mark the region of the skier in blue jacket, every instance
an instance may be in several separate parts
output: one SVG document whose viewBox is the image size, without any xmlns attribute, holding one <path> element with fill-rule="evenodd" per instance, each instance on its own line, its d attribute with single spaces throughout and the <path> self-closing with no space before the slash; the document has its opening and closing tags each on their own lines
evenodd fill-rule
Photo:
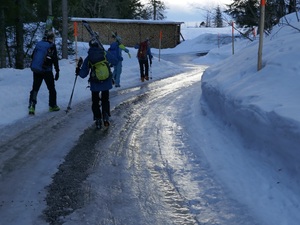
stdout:
<svg viewBox="0 0 300 225">
<path fill-rule="evenodd" d="M 108 65 L 110 76 L 106 80 L 102 81 L 97 80 L 89 79 L 90 87 L 92 98 L 92 107 L 93 117 L 97 128 L 100 129 L 102 125 L 102 118 L 104 126 L 109 127 L 110 108 L 109 95 L 109 91 L 112 87 L 112 74 Z M 113 55 L 101 48 L 100 47 L 95 39 L 92 39 L 89 43 L 90 47 L 88 51 L 88 55 L 85 59 L 81 68 L 82 69 L 76 68 L 76 74 L 83 78 L 87 77 L 91 72 L 91 64 L 94 64 L 100 61 L 104 60 L 105 57 L 110 64 L 114 65 L 116 64 L 116 60 Z M 101 101 L 102 111 L 100 108 L 100 100 Z M 100 91 L 101 93 L 101 99 L 100 96 Z"/>
<path fill-rule="evenodd" d="M 113 82 L 115 83 L 115 87 L 120 87 L 120 78 L 122 71 L 122 63 L 123 59 L 122 55 L 122 51 L 125 51 L 128 55 L 130 59 L 131 57 L 130 53 L 129 55 L 129 51 L 121 42 L 121 37 L 119 36 L 115 33 L 113 36 L 114 39 L 115 37 L 115 41 L 112 43 L 111 44 L 109 49 L 107 50 L 110 52 L 117 58 L 118 62 L 115 66 L 114 64 L 113 77 Z"/>
<path fill-rule="evenodd" d="M 30 92 L 29 101 L 29 105 L 28 107 L 30 116 L 35 114 L 35 106 L 37 103 L 37 97 L 38 93 L 44 79 L 49 92 L 49 112 L 58 111 L 61 109 L 57 105 L 57 95 L 54 81 L 57 81 L 59 78 L 59 70 L 60 72 L 58 61 L 57 51 L 56 46 L 54 43 L 54 33 L 50 32 L 46 35 L 46 39 L 39 42 L 37 44 L 32 55 L 32 59 L 31 68 L 34 72 L 33 73 L 33 82 L 32 89 Z M 55 77 L 52 71 L 54 67 L 56 72 Z M 42 53 L 44 48 L 46 55 L 41 56 Z M 43 65 L 38 65 L 40 61 Z M 39 71 L 35 70 L 39 67 Z"/>
</svg>

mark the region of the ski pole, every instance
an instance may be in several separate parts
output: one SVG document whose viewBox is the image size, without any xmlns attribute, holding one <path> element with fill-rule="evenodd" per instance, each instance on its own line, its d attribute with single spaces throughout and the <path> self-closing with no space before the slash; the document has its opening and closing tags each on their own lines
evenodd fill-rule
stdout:
<svg viewBox="0 0 300 225">
<path fill-rule="evenodd" d="M 70 98 L 67 109 L 68 110 L 65 110 L 66 112 L 67 114 L 70 109 L 71 111 L 71 105 L 74 91 L 75 87 L 75 86 L 77 79 L 78 76 L 76 74 L 74 83 Z"/>
<path fill-rule="evenodd" d="M 152 64 L 150 64 L 150 79 L 152 79 Z"/>
<path fill-rule="evenodd" d="M 77 79 L 78 75 L 76 73 L 75 78 L 71 94 L 67 109 L 66 111 L 65 109 L 66 113 L 70 112 L 68 111 L 71 110 L 71 105 L 74 92 Z M 78 61 L 77 68 L 80 68 L 83 62 L 83 59 L 80 57 Z"/>
<path fill-rule="evenodd" d="M 149 68 L 150 72 L 150 79 L 152 79 L 152 60 L 149 56 L 150 66 Z"/>
</svg>

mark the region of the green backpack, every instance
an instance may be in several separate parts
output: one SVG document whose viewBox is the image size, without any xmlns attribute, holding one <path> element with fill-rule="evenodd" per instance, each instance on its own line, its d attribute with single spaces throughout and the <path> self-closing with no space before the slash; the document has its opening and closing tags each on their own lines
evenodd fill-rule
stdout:
<svg viewBox="0 0 300 225">
<path fill-rule="evenodd" d="M 91 77 L 93 81 L 103 81 L 107 79 L 109 77 L 110 73 L 107 60 L 106 61 L 106 57 L 105 59 L 94 64 L 92 64 L 89 62 L 91 66 Z"/>
</svg>

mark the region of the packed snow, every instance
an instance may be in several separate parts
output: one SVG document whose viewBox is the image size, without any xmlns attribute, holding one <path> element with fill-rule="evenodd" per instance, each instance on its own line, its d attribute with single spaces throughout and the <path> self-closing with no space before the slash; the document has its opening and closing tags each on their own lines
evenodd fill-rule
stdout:
<svg viewBox="0 0 300 225">
<path fill-rule="evenodd" d="M 209 51 L 207 55 L 196 59 L 192 63 L 196 65 L 204 65 L 209 66 L 202 78 L 202 97 L 200 101 L 209 106 L 208 113 L 212 112 L 229 127 L 236 132 L 237 137 L 243 137 L 245 148 L 239 152 L 224 148 L 222 152 L 211 149 L 205 153 L 215 171 L 228 186 L 232 189 L 235 196 L 251 208 L 265 224 L 294 225 L 298 224 L 300 220 L 299 210 L 300 196 L 299 190 L 300 158 L 299 150 L 300 120 L 298 99 L 300 95 L 300 90 L 298 86 L 300 82 L 299 45 L 300 23 L 296 21 L 296 15 L 291 15 L 286 18 L 294 27 L 283 24 L 273 29 L 271 35 L 264 37 L 263 54 L 263 66 L 262 70 L 257 71 L 258 37 L 252 42 L 247 39 L 236 39 L 233 52 L 233 47 L 230 41 L 232 31 L 230 27 L 220 29 L 204 28 L 186 28 L 181 31 L 186 40 L 173 49 L 152 49 L 154 57 L 151 73 L 154 81 L 183 72 L 188 69 L 162 59 L 159 54 L 175 54 L 198 53 Z M 30 69 L 18 70 L 9 68 L 0 70 L 0 86 L 2 96 L 0 100 L 0 130 L 5 129 L 7 125 L 11 125 L 22 119 L 28 119 L 28 99 L 32 83 L 32 73 Z M 75 78 L 75 68 L 74 55 L 67 60 L 60 60 L 60 78 L 56 83 L 58 105 L 64 110 L 67 108 Z M 131 58 L 124 53 L 123 71 L 121 75 L 121 89 L 139 85 L 139 72 L 135 49 L 130 48 Z M 88 84 L 86 79 L 77 79 L 72 105 L 90 98 L 90 90 L 86 88 Z M 48 90 L 43 82 L 39 92 L 36 110 L 36 115 L 48 113 Z M 87 56 L 88 43 L 78 43 L 78 56 Z M 247 161 L 246 157 L 250 153 L 257 161 Z M 232 163 L 223 164 L 223 159 Z"/>
</svg>

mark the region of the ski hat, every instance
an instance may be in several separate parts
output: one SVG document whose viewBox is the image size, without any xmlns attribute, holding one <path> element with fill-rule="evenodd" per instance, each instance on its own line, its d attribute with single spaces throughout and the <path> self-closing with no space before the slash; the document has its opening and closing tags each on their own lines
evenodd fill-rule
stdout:
<svg viewBox="0 0 300 225">
<path fill-rule="evenodd" d="M 121 37 L 117 35 L 117 32 L 116 32 L 111 36 L 116 39 L 117 42 L 121 43 Z"/>
<path fill-rule="evenodd" d="M 121 37 L 120 36 L 116 36 L 116 40 L 120 43 L 121 43 Z"/>
<path fill-rule="evenodd" d="M 97 40 L 94 38 L 89 41 L 89 46 L 92 47 L 99 47 Z"/>
<path fill-rule="evenodd" d="M 48 32 L 46 36 L 47 38 L 47 40 L 54 39 L 54 34 L 51 30 L 50 32 Z"/>
</svg>

